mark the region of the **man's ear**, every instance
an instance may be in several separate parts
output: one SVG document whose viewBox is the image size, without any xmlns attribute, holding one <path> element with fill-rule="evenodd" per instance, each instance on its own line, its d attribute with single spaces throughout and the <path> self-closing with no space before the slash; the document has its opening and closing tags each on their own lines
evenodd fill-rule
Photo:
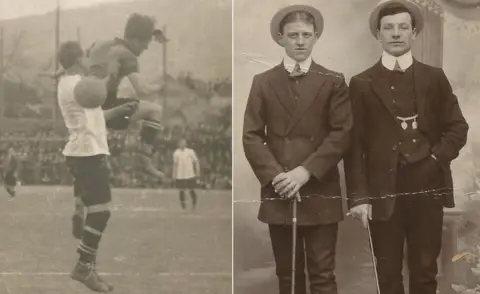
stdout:
<svg viewBox="0 0 480 294">
<path fill-rule="evenodd" d="M 283 45 L 284 41 L 283 38 L 284 40 L 284 35 L 280 32 L 279 32 L 277 37 L 279 42 L 279 43 Z"/>
</svg>

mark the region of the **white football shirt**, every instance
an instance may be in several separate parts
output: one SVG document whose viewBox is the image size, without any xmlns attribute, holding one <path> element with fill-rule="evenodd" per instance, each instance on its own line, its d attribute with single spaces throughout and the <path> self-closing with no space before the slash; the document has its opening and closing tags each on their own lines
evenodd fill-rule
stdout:
<svg viewBox="0 0 480 294">
<path fill-rule="evenodd" d="M 103 111 L 100 107 L 92 109 L 87 109 L 80 106 L 74 98 L 74 88 L 81 79 L 81 75 L 66 75 L 61 78 L 58 85 L 58 102 L 64 121 L 69 133 L 68 141 L 63 151 L 64 156 L 81 157 L 92 156 L 101 154 L 108 155 L 110 154 L 108 146 L 106 124 Z"/>
<path fill-rule="evenodd" d="M 174 163 L 177 167 L 175 176 L 174 174 L 175 179 L 190 179 L 196 176 L 194 168 L 195 162 L 199 161 L 193 149 L 187 148 L 181 149 L 179 148 L 174 151 L 173 157 Z"/>
</svg>

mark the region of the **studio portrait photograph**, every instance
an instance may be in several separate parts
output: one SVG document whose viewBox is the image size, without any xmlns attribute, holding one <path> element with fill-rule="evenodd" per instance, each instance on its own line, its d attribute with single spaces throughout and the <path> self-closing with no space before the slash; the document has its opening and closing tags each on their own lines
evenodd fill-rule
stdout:
<svg viewBox="0 0 480 294">
<path fill-rule="evenodd" d="M 310 294 L 365 293 L 398 294 L 475 293 L 479 282 L 478 259 L 479 143 L 476 134 L 480 129 L 478 117 L 480 87 L 480 2 L 455 0 L 266 1 L 257 9 L 252 0 L 234 2 L 234 243 L 234 293 Z"/>
</svg>

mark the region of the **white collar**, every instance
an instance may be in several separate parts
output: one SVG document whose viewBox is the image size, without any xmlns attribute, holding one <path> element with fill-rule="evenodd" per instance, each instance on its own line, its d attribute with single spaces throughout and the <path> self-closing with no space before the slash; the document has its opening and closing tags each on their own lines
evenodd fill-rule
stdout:
<svg viewBox="0 0 480 294">
<path fill-rule="evenodd" d="M 310 56 L 306 59 L 300 62 L 298 62 L 292 59 L 292 58 L 285 54 L 284 58 L 283 59 L 283 63 L 286 70 L 290 73 L 292 72 L 296 63 L 298 63 L 299 64 L 302 71 L 302 72 L 307 73 L 309 70 L 312 63 L 312 57 Z"/>
<path fill-rule="evenodd" d="M 395 66 L 396 61 L 398 60 L 399 65 L 402 70 L 405 70 L 409 68 L 413 63 L 413 58 L 412 53 L 413 52 L 409 51 L 403 55 L 398 57 L 396 57 L 384 51 L 381 58 L 382 64 L 384 67 L 390 70 L 393 70 Z"/>
</svg>

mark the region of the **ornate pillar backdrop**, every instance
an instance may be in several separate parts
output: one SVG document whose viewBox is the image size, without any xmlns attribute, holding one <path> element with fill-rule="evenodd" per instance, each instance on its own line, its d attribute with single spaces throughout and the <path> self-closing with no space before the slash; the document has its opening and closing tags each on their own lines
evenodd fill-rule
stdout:
<svg viewBox="0 0 480 294">
<path fill-rule="evenodd" d="M 420 61 L 427 64 L 438 67 L 442 67 L 443 63 L 443 44 L 444 22 L 444 15 L 443 8 L 433 0 L 412 0 L 415 2 L 422 8 L 425 21 L 424 29 L 417 38 L 414 44 L 413 51 L 414 56 Z"/>
</svg>

